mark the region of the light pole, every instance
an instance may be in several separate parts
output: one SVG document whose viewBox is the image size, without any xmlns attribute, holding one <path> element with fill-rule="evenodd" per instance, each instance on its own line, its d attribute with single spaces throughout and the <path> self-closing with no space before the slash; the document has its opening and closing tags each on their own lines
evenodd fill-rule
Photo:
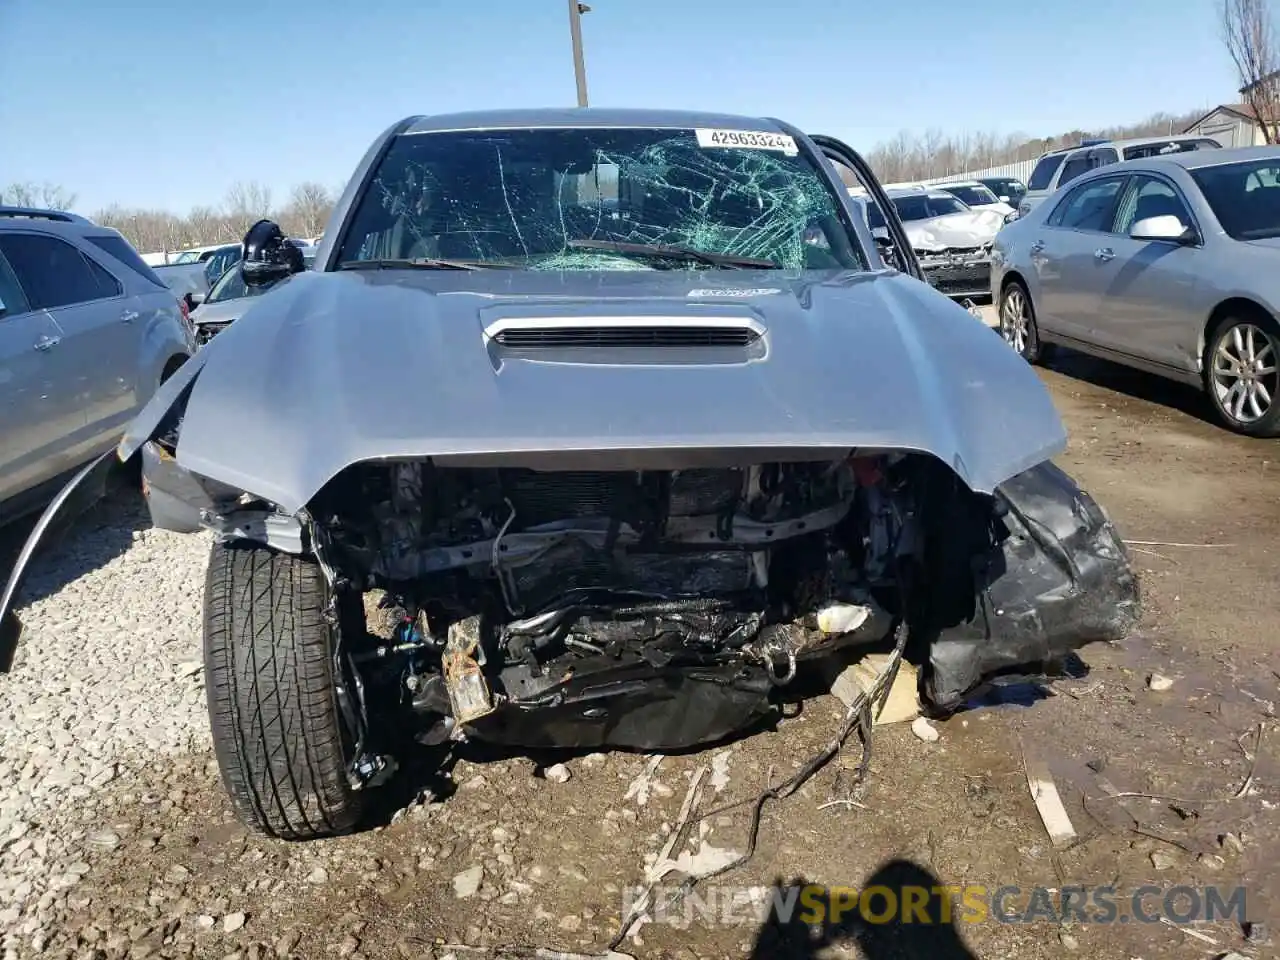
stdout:
<svg viewBox="0 0 1280 960">
<path fill-rule="evenodd" d="M 569 0 L 570 25 L 577 93 L 577 106 L 582 107 L 588 106 L 588 99 L 581 29 L 581 15 L 590 11 L 590 6 L 577 0 Z"/>
</svg>

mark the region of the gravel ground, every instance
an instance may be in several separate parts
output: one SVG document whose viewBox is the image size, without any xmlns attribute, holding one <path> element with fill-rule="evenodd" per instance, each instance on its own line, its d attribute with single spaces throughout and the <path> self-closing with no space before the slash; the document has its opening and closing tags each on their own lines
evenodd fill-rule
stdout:
<svg viewBox="0 0 1280 960">
<path fill-rule="evenodd" d="M 112 498 L 82 521 L 71 540 L 48 552 L 35 564 L 26 595 L 37 598 L 21 612 L 27 630 L 14 670 L 0 682 L 0 908 L 6 959 L 24 942 L 36 953 L 57 929 L 94 854 L 118 846 L 122 837 L 109 827 L 90 829 L 113 813 L 107 785 L 178 755 L 207 752 L 209 745 L 200 663 L 199 594 L 210 541 L 206 536 L 183 537 L 151 529 L 138 497 Z M 158 799 L 166 810 L 183 801 L 179 793 Z"/>
<path fill-rule="evenodd" d="M 0 676 L 0 958 L 79 960 L 130 958 L 435 958 L 476 956 L 443 945 L 539 944 L 584 953 L 601 948 L 616 930 L 623 888 L 636 883 L 673 828 L 692 778 L 705 767 L 703 810 L 750 798 L 823 745 L 839 721 L 839 710 L 825 697 L 774 727 L 716 750 L 655 760 L 636 755 L 534 756 L 465 751 L 443 772 L 430 754 L 410 763 L 364 833 L 329 841 L 292 845 L 258 839 L 234 823 L 212 760 L 199 661 L 199 611 L 209 539 L 152 531 L 135 494 L 116 494 L 37 560 L 20 611 L 28 630 L 12 674 Z M 1173 808 L 1144 802 L 1118 818 L 1099 810 L 1096 767 L 1121 789 L 1185 797 L 1230 797 L 1252 767 L 1244 734 L 1274 719 L 1280 660 L 1275 644 L 1274 545 L 1280 533 L 1273 444 L 1235 438 L 1206 423 L 1195 393 L 1071 355 L 1044 374 L 1073 437 L 1061 463 L 1105 504 L 1127 535 L 1147 542 L 1135 551 L 1149 609 L 1137 637 L 1121 647 L 1084 650 L 1089 676 L 1060 682 L 1023 710 L 1005 704 L 976 708 L 937 725 L 941 739 L 925 744 L 902 725 L 878 729 L 869 781 L 856 809 L 841 804 L 857 756 L 844 756 L 794 797 L 767 809 L 755 858 L 725 882 L 766 886 L 781 878 L 863 885 L 904 865 L 925 883 L 1243 883 L 1255 918 L 1280 921 L 1274 864 L 1280 860 L 1279 732 L 1264 743 L 1251 790 L 1239 799 Z M 1212 946 L 1170 927 L 1063 927 L 1047 924 L 912 930 L 891 950 L 871 937 L 784 950 L 775 931 L 697 922 L 690 928 L 651 926 L 622 947 L 635 956 L 1030 958 L 1068 956 L 1181 960 L 1236 950 L 1249 959 L 1275 956 L 1227 923 L 1199 928 Z M 1030 745 L 1046 756 L 1083 841 L 1069 852 L 1051 853 L 1028 792 L 1019 754 Z M 740 809 L 705 819 L 683 853 L 715 858 L 744 848 L 747 815 Z M 1172 690 L 1150 689 L 1152 671 L 1171 678 Z"/>
</svg>

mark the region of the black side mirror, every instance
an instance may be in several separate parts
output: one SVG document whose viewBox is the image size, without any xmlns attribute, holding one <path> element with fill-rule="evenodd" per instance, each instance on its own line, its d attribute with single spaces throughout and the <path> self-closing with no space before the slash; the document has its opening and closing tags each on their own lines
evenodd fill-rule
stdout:
<svg viewBox="0 0 1280 960">
<path fill-rule="evenodd" d="M 305 265 L 301 250 L 286 241 L 283 233 L 277 224 L 264 218 L 254 224 L 245 235 L 241 251 L 241 275 L 248 287 L 260 287 L 275 283 L 293 274 L 303 272 Z"/>
</svg>

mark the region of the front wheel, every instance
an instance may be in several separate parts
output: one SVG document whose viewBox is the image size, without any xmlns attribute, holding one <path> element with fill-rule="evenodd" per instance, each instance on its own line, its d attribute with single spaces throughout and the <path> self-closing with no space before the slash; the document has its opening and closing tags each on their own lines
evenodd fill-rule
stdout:
<svg viewBox="0 0 1280 960">
<path fill-rule="evenodd" d="M 1020 281 L 1014 280 L 1006 284 L 1001 293 L 999 311 L 999 331 L 1002 338 L 1029 363 L 1035 364 L 1048 359 L 1052 345 L 1043 344 L 1040 339 L 1033 306 L 1028 292 Z"/>
<path fill-rule="evenodd" d="M 330 590 L 317 564 L 301 557 L 277 553 L 254 543 L 214 543 L 208 568 L 204 604 L 204 653 L 207 695 L 215 754 L 225 786 L 239 820 L 260 833 L 285 839 L 310 839 L 349 832 L 360 820 L 364 794 L 353 790 L 346 774 L 353 749 L 338 712 L 333 655 L 336 628 L 324 617 Z"/>
<path fill-rule="evenodd" d="M 1280 327 L 1269 317 L 1259 315 L 1248 317 L 1228 317 L 1218 324 L 1206 345 L 1204 364 L 1206 388 L 1219 420 L 1235 432 L 1256 437 L 1275 437 L 1280 433 Z"/>
</svg>

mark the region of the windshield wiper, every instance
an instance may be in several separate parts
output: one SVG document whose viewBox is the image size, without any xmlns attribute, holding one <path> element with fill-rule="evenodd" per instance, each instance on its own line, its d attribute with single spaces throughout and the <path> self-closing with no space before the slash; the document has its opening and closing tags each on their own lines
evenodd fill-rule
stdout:
<svg viewBox="0 0 1280 960">
<path fill-rule="evenodd" d="M 338 269 L 344 270 L 383 269 L 429 269 L 452 270 L 475 270 L 493 268 L 515 269 L 512 265 L 472 260 L 433 258 L 403 258 L 401 259 L 376 259 L 347 261 L 338 265 Z"/>
<path fill-rule="evenodd" d="M 779 265 L 775 261 L 724 254 L 711 253 L 677 245 L 638 243 L 616 241 L 583 239 L 569 241 L 567 245 L 572 249 L 589 249 L 700 263 L 708 265 L 741 269 L 753 268 L 762 269 L 778 269 Z"/>
</svg>

